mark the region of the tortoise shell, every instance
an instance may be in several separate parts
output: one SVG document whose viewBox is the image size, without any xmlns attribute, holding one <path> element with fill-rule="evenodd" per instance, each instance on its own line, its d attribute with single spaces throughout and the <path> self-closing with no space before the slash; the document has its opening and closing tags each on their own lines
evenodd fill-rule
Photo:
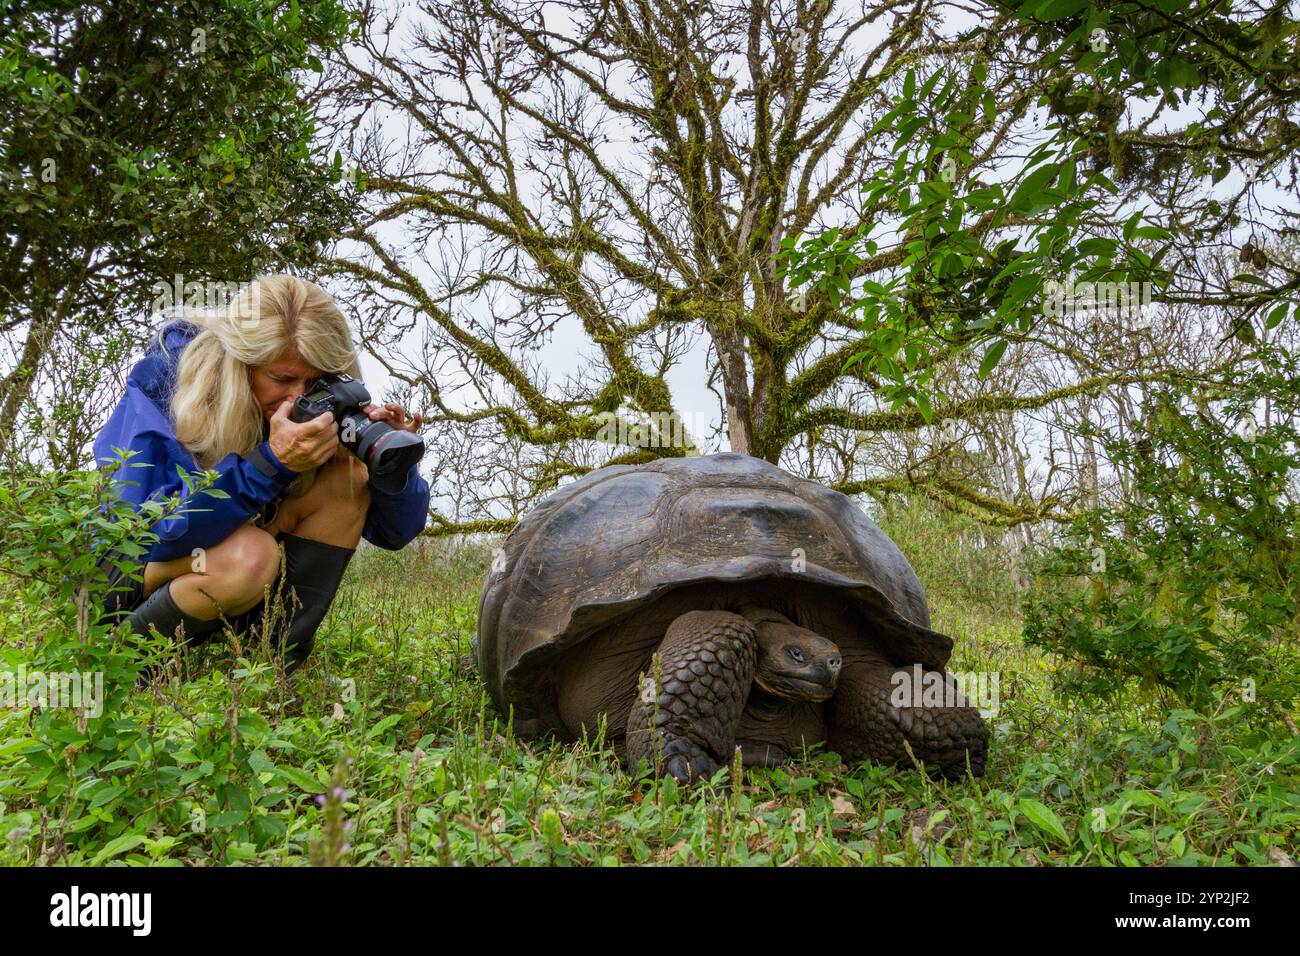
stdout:
<svg viewBox="0 0 1300 956">
<path fill-rule="evenodd" d="M 759 459 L 735 453 L 661 459 L 640 466 L 618 465 L 598 469 L 551 494 L 516 525 L 504 542 L 484 583 L 478 615 L 477 667 L 497 707 L 504 715 L 513 704 L 517 721 L 551 711 L 549 672 L 557 656 L 619 619 L 677 589 L 706 582 L 753 582 L 765 579 L 820 585 L 858 609 L 884 652 L 895 663 L 941 670 L 952 652 L 952 639 L 932 630 L 923 587 L 898 547 L 846 496 Z"/>
</svg>

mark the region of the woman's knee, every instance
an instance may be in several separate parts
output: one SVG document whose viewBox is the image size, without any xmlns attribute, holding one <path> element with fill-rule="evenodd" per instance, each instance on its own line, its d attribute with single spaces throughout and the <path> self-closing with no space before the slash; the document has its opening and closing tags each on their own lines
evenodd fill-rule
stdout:
<svg viewBox="0 0 1300 956">
<path fill-rule="evenodd" d="M 215 546 L 195 549 L 191 555 L 164 562 L 150 562 L 146 565 L 142 591 L 146 597 L 165 582 L 194 574 L 210 583 L 204 587 L 215 586 L 228 599 L 246 600 L 261 594 L 265 585 L 274 583 L 279 571 L 280 553 L 277 541 L 272 535 L 251 525 L 244 525 Z"/>
<path fill-rule="evenodd" d="M 278 575 L 280 564 L 280 550 L 276 539 L 264 530 L 246 524 L 235 532 L 213 550 L 219 566 L 216 570 L 234 589 L 250 598 L 261 593 L 266 585 L 272 584 Z"/>
</svg>

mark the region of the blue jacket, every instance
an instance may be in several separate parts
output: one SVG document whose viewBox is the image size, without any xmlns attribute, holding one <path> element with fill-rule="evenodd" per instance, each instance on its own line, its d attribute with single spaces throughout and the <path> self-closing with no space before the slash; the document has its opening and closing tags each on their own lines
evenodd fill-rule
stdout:
<svg viewBox="0 0 1300 956">
<path fill-rule="evenodd" d="M 164 561 L 191 554 L 194 548 L 215 546 L 285 493 L 298 474 L 281 464 L 265 440 L 248 459 L 232 453 L 213 466 L 219 476 L 211 487 L 224 491 L 228 497 L 221 498 L 201 493 L 188 500 L 176 466 L 193 473 L 201 470 L 191 453 L 177 439 L 168 413 L 180 352 L 200 330 L 193 324 L 180 320 L 165 327 L 130 373 L 125 394 L 94 443 L 94 454 L 101 466 L 116 461 L 115 448 L 137 452 L 114 475 L 118 496 L 135 507 L 152 497 L 181 496 L 183 512 L 158 523 L 152 530 L 159 538 L 143 560 Z M 428 485 L 414 465 L 401 491 L 391 494 L 371 486 L 372 499 L 362 536 L 377 546 L 396 551 L 414 539 L 427 524 L 430 495 Z M 151 467 L 130 467 L 139 462 Z"/>
</svg>

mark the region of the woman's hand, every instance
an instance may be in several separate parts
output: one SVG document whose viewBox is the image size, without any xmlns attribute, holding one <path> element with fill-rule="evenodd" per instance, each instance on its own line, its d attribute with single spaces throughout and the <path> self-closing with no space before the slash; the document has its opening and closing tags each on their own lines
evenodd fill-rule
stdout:
<svg viewBox="0 0 1300 956">
<path fill-rule="evenodd" d="M 331 459 L 340 448 L 337 425 L 331 412 L 326 412 L 308 422 L 300 423 L 293 422 L 287 415 L 293 406 L 293 400 L 284 400 L 271 419 L 269 443 L 274 454 L 285 467 L 296 472 L 304 472 L 321 466 Z"/>
<path fill-rule="evenodd" d="M 360 406 L 372 420 L 387 422 L 392 428 L 412 432 L 417 432 L 422 423 L 422 416 L 417 413 L 408 422 L 406 410 L 400 405 L 393 403 L 387 403 L 382 407 L 371 404 L 367 404 Z"/>
</svg>

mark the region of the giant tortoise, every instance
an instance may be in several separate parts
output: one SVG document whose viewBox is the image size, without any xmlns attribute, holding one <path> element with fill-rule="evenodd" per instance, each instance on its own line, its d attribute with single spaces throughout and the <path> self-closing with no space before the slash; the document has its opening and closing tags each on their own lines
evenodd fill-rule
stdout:
<svg viewBox="0 0 1300 956">
<path fill-rule="evenodd" d="M 923 588 L 900 550 L 849 498 L 749 455 L 726 453 L 602 467 L 550 495 L 511 530 L 488 575 L 481 595 L 475 662 L 495 704 L 523 738 L 553 733 L 567 741 L 594 736 L 603 717 L 607 738 L 634 769 L 640 758 L 684 782 L 704 779 L 731 762 L 738 746 L 745 766 L 775 766 L 820 741 L 846 759 L 912 766 L 914 756 L 928 771 L 950 777 L 984 773 L 987 727 L 943 671 L 954 642 L 932 629 Z M 947 686 L 945 706 L 934 706 L 935 696 L 900 698 L 895 693 L 924 672 Z"/>
</svg>

